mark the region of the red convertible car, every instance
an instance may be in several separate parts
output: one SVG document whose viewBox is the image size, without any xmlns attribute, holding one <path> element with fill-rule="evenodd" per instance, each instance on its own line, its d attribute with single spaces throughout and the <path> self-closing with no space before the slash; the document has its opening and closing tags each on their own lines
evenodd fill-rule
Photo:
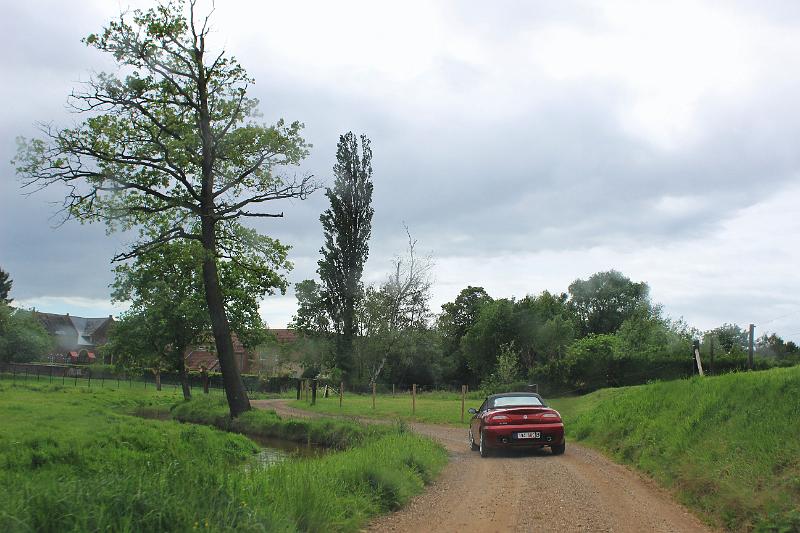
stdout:
<svg viewBox="0 0 800 533">
<path fill-rule="evenodd" d="M 533 393 L 506 393 L 488 396 L 479 409 L 470 408 L 469 411 L 473 416 L 470 422 L 469 441 L 473 450 L 479 450 L 481 457 L 487 457 L 492 449 L 509 448 L 540 448 L 547 445 L 554 455 L 564 454 L 565 449 L 564 426 L 559 413 L 547 406 L 540 395 Z"/>
</svg>

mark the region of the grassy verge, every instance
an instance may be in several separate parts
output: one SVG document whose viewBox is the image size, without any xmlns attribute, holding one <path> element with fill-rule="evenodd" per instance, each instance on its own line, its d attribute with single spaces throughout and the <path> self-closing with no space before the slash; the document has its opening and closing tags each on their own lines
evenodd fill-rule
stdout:
<svg viewBox="0 0 800 533">
<path fill-rule="evenodd" d="M 356 531 L 371 516 L 400 506 L 437 474 L 447 460 L 444 451 L 437 444 L 394 427 L 372 435 L 369 429 L 336 442 L 353 446 L 345 451 L 311 459 L 291 461 L 267 468 L 250 461 L 257 448 L 253 442 L 242 436 L 192 424 L 141 419 L 123 414 L 134 410 L 160 413 L 179 400 L 178 394 L 114 390 L 94 390 L 49 386 L 0 384 L 0 531 L 185 531 L 195 529 L 253 531 Z M 274 414 L 251 414 L 247 423 L 254 427 L 279 425 Z M 203 402 L 214 402 L 205 399 L 187 410 L 196 414 L 204 410 Z"/>
<path fill-rule="evenodd" d="M 220 429 L 248 435 L 279 438 L 299 442 L 308 442 L 338 449 L 346 449 L 386 434 L 390 429 L 384 426 L 369 426 L 350 420 L 318 419 L 281 419 L 274 411 L 252 410 L 235 419 L 229 417 L 227 405 L 223 398 L 209 397 L 203 397 L 175 405 L 170 411 L 175 420 L 215 426 Z"/>
<path fill-rule="evenodd" d="M 698 378 L 599 391 L 583 397 L 554 402 L 562 412 L 569 437 L 585 442 L 608 453 L 618 460 L 643 470 L 668 487 L 673 488 L 684 503 L 700 512 L 714 524 L 731 530 L 800 531 L 800 382 L 800 367 L 749 373 L 740 373 L 708 378 Z"/>
</svg>

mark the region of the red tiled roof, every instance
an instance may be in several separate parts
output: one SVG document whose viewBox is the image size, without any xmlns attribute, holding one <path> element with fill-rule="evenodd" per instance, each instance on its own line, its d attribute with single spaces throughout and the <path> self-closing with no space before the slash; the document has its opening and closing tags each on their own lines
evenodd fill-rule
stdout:
<svg viewBox="0 0 800 533">
<path fill-rule="evenodd" d="M 282 342 L 289 343 L 297 341 L 297 335 L 295 331 L 288 329 L 270 329 L 269 331 L 275 336 L 278 342 Z"/>
</svg>

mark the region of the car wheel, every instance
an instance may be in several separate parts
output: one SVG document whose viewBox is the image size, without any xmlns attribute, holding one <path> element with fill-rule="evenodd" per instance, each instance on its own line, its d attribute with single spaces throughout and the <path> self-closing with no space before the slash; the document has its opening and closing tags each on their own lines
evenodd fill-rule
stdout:
<svg viewBox="0 0 800 533">
<path fill-rule="evenodd" d="M 483 459 L 489 456 L 489 452 L 488 448 L 485 443 L 485 438 L 484 431 L 481 431 L 480 435 L 479 450 L 480 455 Z"/>
<path fill-rule="evenodd" d="M 474 437 L 471 429 L 470 427 L 469 434 L 469 439 L 470 449 L 473 451 L 479 450 L 479 446 L 475 444 L 474 439 Z"/>
<path fill-rule="evenodd" d="M 558 445 L 551 445 L 550 447 L 553 455 L 562 455 L 565 451 L 565 441 Z"/>
</svg>

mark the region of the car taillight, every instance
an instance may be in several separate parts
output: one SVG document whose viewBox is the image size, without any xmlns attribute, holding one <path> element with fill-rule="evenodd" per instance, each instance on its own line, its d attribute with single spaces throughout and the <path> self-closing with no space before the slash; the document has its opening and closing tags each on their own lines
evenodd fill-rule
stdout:
<svg viewBox="0 0 800 533">
<path fill-rule="evenodd" d="M 508 423 L 504 421 L 510 420 L 509 419 L 509 417 L 505 415 L 496 415 L 489 417 L 488 422 L 491 423 L 495 422 L 500 423 Z"/>
<path fill-rule="evenodd" d="M 560 419 L 560 416 L 556 413 L 545 413 L 541 415 L 542 420 L 543 419 L 549 418 L 554 419 Z"/>
</svg>

